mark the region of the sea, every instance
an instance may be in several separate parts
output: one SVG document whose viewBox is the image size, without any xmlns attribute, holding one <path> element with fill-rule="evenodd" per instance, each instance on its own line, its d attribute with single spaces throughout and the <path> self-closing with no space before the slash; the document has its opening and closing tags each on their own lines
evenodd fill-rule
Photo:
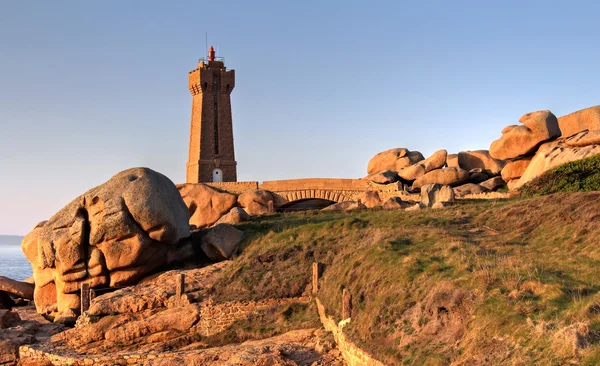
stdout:
<svg viewBox="0 0 600 366">
<path fill-rule="evenodd" d="M 22 236 L 8 235 L 0 235 L 0 276 L 4 276 L 16 280 L 23 280 L 31 276 L 32 276 L 32 270 L 29 262 L 22 251 L 20 245 L 23 238 Z"/>
</svg>

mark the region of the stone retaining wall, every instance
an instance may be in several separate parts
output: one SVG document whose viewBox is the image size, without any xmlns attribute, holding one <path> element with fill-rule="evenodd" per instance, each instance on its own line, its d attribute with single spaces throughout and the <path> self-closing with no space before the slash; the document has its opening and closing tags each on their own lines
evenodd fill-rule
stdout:
<svg viewBox="0 0 600 366">
<path fill-rule="evenodd" d="M 338 348 L 348 365 L 349 366 L 384 366 L 384 364 L 373 358 L 370 354 L 358 347 L 347 338 L 343 332 L 343 326 L 349 322 L 350 322 L 350 318 L 342 321 L 340 323 L 336 323 L 334 319 L 326 314 L 325 308 L 319 300 L 315 298 L 321 322 L 326 330 L 332 332 Z"/>
<path fill-rule="evenodd" d="M 44 362 L 49 362 L 56 366 L 75 365 L 118 365 L 141 364 L 148 360 L 157 359 L 165 360 L 178 358 L 186 354 L 192 354 L 196 351 L 180 351 L 160 353 L 145 353 L 141 354 L 131 353 L 125 354 L 79 355 L 73 352 L 55 350 L 43 344 L 21 346 L 18 350 L 21 360 Z M 307 303 L 312 300 L 308 297 L 299 297 L 295 298 L 273 299 L 261 301 L 233 302 L 214 304 L 209 300 L 198 304 L 200 312 L 200 320 L 188 332 L 205 336 L 213 335 L 225 330 L 237 321 L 245 319 L 250 315 L 258 311 L 274 307 L 282 306 L 294 303 Z"/>
<path fill-rule="evenodd" d="M 310 302 L 310 298 L 306 297 L 300 297 L 298 298 L 272 299 L 261 301 L 237 302 L 232 302 L 214 305 L 210 300 L 200 305 L 200 319 L 194 327 L 196 333 L 205 336 L 213 335 L 225 330 L 237 321 L 245 319 L 250 315 L 255 312 L 273 307 L 281 306 L 294 303 L 306 303 Z"/>
</svg>

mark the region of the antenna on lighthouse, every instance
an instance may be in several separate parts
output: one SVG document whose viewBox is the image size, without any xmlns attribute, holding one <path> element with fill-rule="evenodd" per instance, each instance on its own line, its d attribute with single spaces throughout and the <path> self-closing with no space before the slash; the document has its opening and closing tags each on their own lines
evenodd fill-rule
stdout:
<svg viewBox="0 0 600 366">
<path fill-rule="evenodd" d="M 207 56 L 209 51 L 208 46 L 208 36 L 206 31 L 205 34 L 205 53 Z"/>
</svg>

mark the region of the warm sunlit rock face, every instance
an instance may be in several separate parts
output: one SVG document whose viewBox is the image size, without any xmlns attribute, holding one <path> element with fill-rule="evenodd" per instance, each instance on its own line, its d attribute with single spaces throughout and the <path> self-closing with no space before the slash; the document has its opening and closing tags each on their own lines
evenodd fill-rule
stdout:
<svg viewBox="0 0 600 366">
<path fill-rule="evenodd" d="M 524 125 L 514 125 L 506 127 L 502 131 L 502 137 L 491 144 L 489 152 L 492 158 L 503 160 L 510 159 L 529 154 L 534 153 L 539 145 L 543 142 L 559 137 L 561 134 L 556 116 L 547 110 L 528 113 L 522 116 L 519 121 Z"/>
<path fill-rule="evenodd" d="M 93 286 L 120 286 L 132 284 L 149 273 L 192 252 L 190 243 L 184 241 L 190 234 L 188 210 L 175 185 L 165 176 L 146 168 L 134 168 L 116 174 L 110 180 L 78 197 L 48 220 L 39 224 L 23 239 L 22 248 L 33 269 L 35 284 L 34 296 L 37 309 L 39 313 L 64 312 L 69 309 L 78 310 L 80 302 L 78 291 L 84 282 Z"/>
</svg>

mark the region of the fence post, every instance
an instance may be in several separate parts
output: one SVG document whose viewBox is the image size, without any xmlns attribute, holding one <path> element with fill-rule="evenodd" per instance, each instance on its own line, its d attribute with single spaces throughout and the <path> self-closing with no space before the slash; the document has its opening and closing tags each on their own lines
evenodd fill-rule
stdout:
<svg viewBox="0 0 600 366">
<path fill-rule="evenodd" d="M 274 202 L 275 201 L 272 200 L 268 201 L 268 210 L 269 214 L 273 214 L 275 213 Z"/>
<path fill-rule="evenodd" d="M 346 319 L 351 318 L 352 308 L 352 296 L 348 289 L 344 287 L 342 297 L 342 320 Z"/>
<path fill-rule="evenodd" d="M 91 300 L 90 291 L 90 285 L 87 283 L 82 283 L 81 286 L 80 291 L 81 291 L 80 295 L 81 303 L 81 314 L 82 314 L 88 310 L 89 310 Z"/>
<path fill-rule="evenodd" d="M 315 297 L 317 295 L 319 286 L 318 287 L 318 282 L 322 274 L 323 270 L 323 264 L 316 262 L 314 262 L 312 266 L 312 293 Z"/>
<path fill-rule="evenodd" d="M 178 298 L 182 296 L 185 292 L 185 275 L 184 273 L 180 273 L 176 281 L 176 294 L 175 294 Z"/>
</svg>

